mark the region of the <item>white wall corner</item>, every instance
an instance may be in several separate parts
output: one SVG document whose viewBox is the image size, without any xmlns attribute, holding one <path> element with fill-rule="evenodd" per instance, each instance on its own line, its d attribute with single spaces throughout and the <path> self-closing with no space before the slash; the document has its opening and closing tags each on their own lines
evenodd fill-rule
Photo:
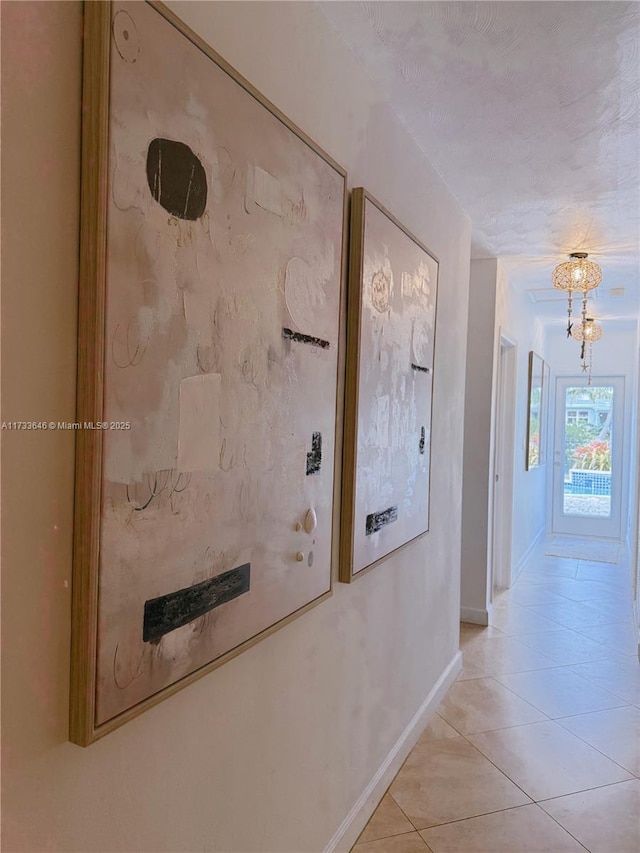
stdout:
<svg viewBox="0 0 640 853">
<path fill-rule="evenodd" d="M 442 700 L 462 669 L 462 653 L 458 650 L 393 747 L 324 849 L 323 853 L 349 853 L 397 773 L 434 715 Z"/>
<path fill-rule="evenodd" d="M 471 260 L 470 268 L 469 315 L 467 342 L 463 469 L 461 575 L 461 602 L 464 607 L 472 610 L 485 608 L 490 598 L 489 580 L 490 570 L 489 551 L 488 508 L 491 497 L 492 482 L 491 459 L 492 402 L 495 360 L 497 259 Z"/>
<path fill-rule="evenodd" d="M 521 574 L 537 547 L 544 538 L 547 529 L 543 526 L 538 532 L 538 533 L 518 562 L 513 568 L 512 571 L 511 583 L 513 584 Z"/>
<path fill-rule="evenodd" d="M 461 607 L 460 612 L 460 621 L 463 622 L 475 624 L 482 626 L 487 626 L 490 624 L 490 620 L 492 613 L 492 607 L 489 603 L 485 609 L 465 607 Z"/>
</svg>

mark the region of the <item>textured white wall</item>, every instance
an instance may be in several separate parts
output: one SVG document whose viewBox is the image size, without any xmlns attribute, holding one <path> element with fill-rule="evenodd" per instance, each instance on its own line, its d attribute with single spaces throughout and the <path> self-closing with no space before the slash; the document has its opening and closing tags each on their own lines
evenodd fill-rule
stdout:
<svg viewBox="0 0 640 853">
<path fill-rule="evenodd" d="M 331 599 L 203 679 L 85 750 L 67 743 L 67 711 L 73 487 L 73 435 L 68 433 L 3 433 L 3 630 L 4 849 L 32 851 L 320 851 L 325 847 L 457 652 L 458 639 L 462 445 L 470 228 L 467 218 L 317 7 L 306 3 L 184 3 L 174 6 L 195 29 L 348 170 L 351 186 L 363 184 L 431 248 L 441 261 L 434 390 L 433 463 L 431 531 L 351 586 L 338 585 Z M 81 7 L 77 2 L 2 3 L 3 203 L 3 420 L 74 420 L 81 31 Z"/>
<path fill-rule="evenodd" d="M 507 336 L 517 343 L 513 496 L 512 562 L 512 580 L 519 574 L 528 555 L 538 539 L 544 534 L 546 513 L 546 472 L 550 465 L 551 448 L 548 446 L 547 461 L 541 465 L 526 471 L 526 439 L 527 429 L 529 352 L 532 350 L 546 361 L 543 327 L 534 316 L 534 307 L 525 293 L 511 286 L 504 268 L 498 264 L 498 293 L 496 313 L 497 324 Z"/>
<path fill-rule="evenodd" d="M 533 350 L 545 359 L 543 329 L 534 317 L 526 295 L 512 287 L 501 263 L 496 258 L 471 261 L 465 416 L 461 596 L 462 619 L 481 622 L 490 615 L 491 591 L 490 587 L 491 509 L 493 500 L 494 430 L 492 419 L 496 403 L 496 385 L 501 333 L 516 344 L 515 426 L 513 472 L 512 537 L 511 569 L 512 577 L 516 576 L 531 549 L 544 532 L 546 500 L 545 471 L 549 463 L 529 471 L 525 471 L 525 456 L 529 351 Z"/>
<path fill-rule="evenodd" d="M 488 558 L 492 421 L 496 327 L 497 259 L 473 260 L 470 265 L 469 315 L 466 366 L 463 502 L 462 509 L 461 586 L 461 619 L 486 624 L 490 599 Z"/>
<path fill-rule="evenodd" d="M 638 641 L 638 655 L 640 659 L 640 475 L 639 471 L 640 453 L 640 387 L 636 380 L 634 410 L 636 414 L 635 419 L 635 439 L 634 443 L 635 453 L 635 459 L 632 468 L 635 473 L 635 485 L 631 493 L 635 503 L 635 511 L 630 513 L 633 519 L 630 551 L 633 570 L 633 589 L 635 608 L 636 625 Z M 640 323 L 637 324 L 636 363 L 640 369 Z"/>
</svg>

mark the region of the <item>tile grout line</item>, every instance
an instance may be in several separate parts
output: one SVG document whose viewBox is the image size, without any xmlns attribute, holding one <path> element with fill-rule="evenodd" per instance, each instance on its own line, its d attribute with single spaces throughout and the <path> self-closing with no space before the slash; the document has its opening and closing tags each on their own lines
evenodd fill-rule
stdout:
<svg viewBox="0 0 640 853">
<path fill-rule="evenodd" d="M 622 701 L 626 701 L 629 705 L 633 705 L 635 702 L 626 700 L 623 696 L 607 688 L 602 687 L 595 679 L 591 678 L 587 675 L 583 675 L 580 673 L 575 673 L 601 689 L 606 690 Z M 564 667 L 569 668 L 577 666 L 582 666 L 586 664 L 608 662 L 615 663 L 615 661 L 611 661 L 605 658 L 592 661 L 587 661 L 574 664 L 563 665 Z M 596 713 L 594 712 L 584 712 L 587 713 Z M 578 714 L 573 716 L 579 716 Z"/>
<path fill-rule="evenodd" d="M 616 705 L 604 708 L 599 708 L 588 711 L 584 711 L 579 713 L 567 714 L 562 714 L 554 716 L 549 714 L 542 709 L 527 700 L 510 687 L 499 682 L 504 687 L 523 701 L 527 702 L 539 711 L 547 716 L 550 721 L 555 721 L 573 716 L 579 716 L 582 714 L 595 713 L 602 710 L 610 710 L 632 704 L 627 702 L 621 697 L 591 682 L 587 679 L 577 673 L 572 674 L 586 681 L 591 686 L 597 687 L 604 692 L 610 694 L 613 699 L 620 700 L 621 705 Z M 530 672 L 545 672 L 548 670 L 544 669 L 542 670 L 535 670 Z M 527 673 L 513 673 L 509 675 L 518 675 Z M 558 669 L 562 667 L 551 667 L 547 669 Z M 498 677 L 510 677 L 508 675 Z"/>
<path fill-rule="evenodd" d="M 476 751 L 496 769 L 502 775 L 512 784 L 522 792 L 531 802 L 523 805 L 529 805 L 535 802 L 532 797 L 518 785 L 492 761 L 479 750 L 464 734 L 460 732 L 453 725 L 448 723 L 454 730 L 458 732 L 459 736 L 466 740 L 472 748 Z M 474 815 L 470 817 L 479 817 L 485 814 L 491 814 L 508 810 L 512 808 L 518 808 L 518 806 L 510 806 L 506 808 L 494 810 L 478 815 Z M 419 833 L 421 831 L 410 818 L 391 794 L 392 797 L 403 813 Z M 436 824 L 433 826 L 441 826 L 456 822 L 461 819 L 451 821 L 447 821 L 441 824 Z M 446 740 L 446 738 L 440 738 L 433 741 L 434 743 L 440 740 Z M 423 830 L 428 829 L 433 827 L 423 827 Z M 440 716 L 437 709 L 435 713 Z M 461 818 L 464 819 L 471 819 L 469 818 Z M 399 775 L 400 771 L 396 774 Z"/>
<path fill-rule="evenodd" d="M 582 737 L 569 729 L 558 720 L 558 724 L 567 731 L 572 734 L 588 746 L 619 767 L 634 778 L 639 778 L 634 772 L 617 761 L 597 747 L 590 743 Z M 618 710 L 622 707 L 634 707 L 630 705 L 607 709 L 603 709 L 604 711 L 611 710 Z M 594 786 L 595 788 L 600 787 L 607 787 L 612 784 L 619 784 L 614 782 L 615 783 L 607 783 L 606 785 Z M 569 717 L 559 718 L 562 719 L 569 719 Z M 600 713 L 596 711 L 587 713 Z M 575 716 L 584 716 L 582 715 L 572 715 Z M 593 790 L 591 788 L 584 790 Z M 628 780 L 620 780 L 623 781 L 630 781 Z"/>
<path fill-rule="evenodd" d="M 540 804 L 540 802 L 536 802 L 536 806 L 549 818 L 568 834 L 572 838 L 588 853 L 592 852 L 577 838 L 552 815 L 545 810 Z M 550 799 L 556 799 L 555 797 Z"/>
<path fill-rule="evenodd" d="M 445 823 L 433 825 L 422 830 L 417 830 L 419 833 L 426 832 L 432 829 L 473 820 L 479 817 L 483 817 L 510 811 L 514 811 L 520 809 L 534 807 L 538 808 L 545 817 L 549 818 L 555 823 L 568 835 L 576 841 L 587 853 L 592 852 L 584 845 L 565 827 L 561 824 L 551 815 L 537 802 L 534 801 L 530 803 L 517 806 L 513 806 L 501 810 L 489 812 L 483 814 L 459 819 Z"/>
<path fill-rule="evenodd" d="M 564 797 L 573 796 L 589 792 L 589 791 L 602 790 L 636 781 L 640 781 L 638 777 L 633 776 L 631 779 L 624 780 L 620 780 L 616 782 L 612 782 L 601 785 L 597 785 L 593 787 L 572 792 L 555 797 L 545 798 L 535 802 L 542 807 L 542 803 L 548 803 L 558 799 L 562 799 Z"/>
</svg>

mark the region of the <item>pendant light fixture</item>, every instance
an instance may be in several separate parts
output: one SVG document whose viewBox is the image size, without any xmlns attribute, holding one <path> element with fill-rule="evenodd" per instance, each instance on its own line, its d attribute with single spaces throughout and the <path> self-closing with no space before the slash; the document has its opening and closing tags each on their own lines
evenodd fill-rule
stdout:
<svg viewBox="0 0 640 853">
<path fill-rule="evenodd" d="M 583 296 L 582 305 L 582 326 L 586 321 L 587 303 L 588 293 L 599 285 L 602 279 L 602 272 L 598 264 L 588 260 L 588 254 L 584 252 L 574 252 L 569 255 L 570 260 L 562 263 L 555 267 L 552 274 L 552 281 L 554 288 L 568 293 L 568 310 L 567 337 L 572 336 L 572 305 L 574 292 L 582 292 Z"/>
<path fill-rule="evenodd" d="M 585 317 L 582 324 L 576 328 L 572 329 L 571 334 L 573 338 L 581 343 L 581 352 L 582 368 L 583 372 L 588 372 L 588 385 L 591 385 L 593 357 L 593 343 L 601 338 L 603 334 L 602 326 L 593 319 Z"/>
</svg>

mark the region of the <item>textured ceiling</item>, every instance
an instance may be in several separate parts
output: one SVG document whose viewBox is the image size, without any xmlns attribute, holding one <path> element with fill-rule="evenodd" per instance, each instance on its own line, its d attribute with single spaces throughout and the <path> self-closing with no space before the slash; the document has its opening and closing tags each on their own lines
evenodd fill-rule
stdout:
<svg viewBox="0 0 640 853">
<path fill-rule="evenodd" d="M 640 291 L 640 4 L 633 2 L 406 2 L 323 2 L 318 5 L 365 67 L 473 221 L 473 257 L 502 257 L 516 286 L 527 288 L 549 288 L 552 267 L 573 250 L 585 250 L 603 267 L 603 284 L 599 287 L 598 312 L 601 316 L 637 316 Z M 609 300 L 609 289 L 625 287 L 624 296 Z M 539 312 L 556 311 L 558 305 L 539 303 Z"/>
</svg>

